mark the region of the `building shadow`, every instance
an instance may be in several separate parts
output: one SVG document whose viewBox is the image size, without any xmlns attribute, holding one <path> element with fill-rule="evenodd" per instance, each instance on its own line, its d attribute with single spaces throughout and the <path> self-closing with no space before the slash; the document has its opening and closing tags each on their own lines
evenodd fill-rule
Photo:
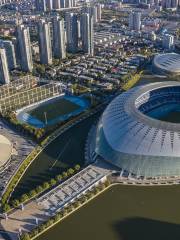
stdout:
<svg viewBox="0 0 180 240">
<path fill-rule="evenodd" d="M 180 240 L 180 225 L 151 219 L 141 218 L 136 217 L 134 218 L 129 218 L 122 221 L 116 222 L 113 224 L 113 228 L 116 233 L 117 233 L 118 237 L 119 240 Z"/>
</svg>

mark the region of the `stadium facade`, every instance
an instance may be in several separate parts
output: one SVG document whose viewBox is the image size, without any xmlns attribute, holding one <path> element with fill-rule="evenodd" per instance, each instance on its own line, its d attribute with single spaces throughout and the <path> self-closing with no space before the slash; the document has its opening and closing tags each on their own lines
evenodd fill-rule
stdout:
<svg viewBox="0 0 180 240">
<path fill-rule="evenodd" d="M 116 97 L 108 106 L 102 115 L 96 127 L 94 137 L 91 139 L 94 152 L 100 157 L 119 168 L 127 171 L 137 177 L 142 176 L 146 178 L 180 176 L 180 123 L 166 122 L 157 119 L 171 111 L 179 111 L 180 97 L 180 83 L 176 82 L 165 82 L 163 83 L 155 83 L 136 87 Z"/>
<path fill-rule="evenodd" d="M 154 57 L 153 62 L 153 68 L 154 72 L 161 74 L 169 75 L 174 76 L 180 76 L 180 54 L 172 53 L 167 53 L 163 54 L 159 54 Z"/>
</svg>

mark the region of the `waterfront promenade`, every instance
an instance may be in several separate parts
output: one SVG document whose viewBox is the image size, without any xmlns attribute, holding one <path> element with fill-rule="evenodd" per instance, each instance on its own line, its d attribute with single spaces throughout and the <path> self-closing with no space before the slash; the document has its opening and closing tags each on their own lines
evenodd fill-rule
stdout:
<svg viewBox="0 0 180 240">
<path fill-rule="evenodd" d="M 34 228 L 39 224 L 45 221 L 49 218 L 53 216 L 58 212 L 64 207 L 77 199 L 87 191 L 95 186 L 99 183 L 105 181 L 107 172 L 107 170 L 99 167 L 95 165 L 90 165 L 84 169 L 55 188 L 44 195 L 36 199 L 31 201 L 24 206 L 14 210 L 8 215 L 7 219 L 2 219 L 1 222 L 0 231 L 6 231 L 11 239 L 15 240 L 19 239 L 19 232 L 23 233 L 31 231 Z"/>
</svg>

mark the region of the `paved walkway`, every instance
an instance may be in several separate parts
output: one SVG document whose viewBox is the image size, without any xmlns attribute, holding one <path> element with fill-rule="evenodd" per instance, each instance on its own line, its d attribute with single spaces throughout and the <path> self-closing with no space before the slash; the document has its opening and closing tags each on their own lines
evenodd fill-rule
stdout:
<svg viewBox="0 0 180 240">
<path fill-rule="evenodd" d="M 78 197 L 84 193 L 84 191 L 90 188 L 100 181 L 104 179 L 109 170 L 101 168 L 98 164 L 96 165 L 90 165 L 66 181 L 61 184 L 38 199 L 32 201 L 26 205 L 25 204 L 24 210 L 18 209 L 8 215 L 8 219 L 1 219 L 0 232 L 5 230 L 8 234 L 11 240 L 17 240 L 18 236 L 19 228 L 22 232 L 27 232 L 31 230 L 36 227 L 36 218 L 38 218 L 39 223 L 46 221 L 49 217 L 54 215 L 64 206 L 69 203 L 74 199 Z M 0 240 L 3 239 L 0 233 Z M 67 194 L 67 199 L 64 198 Z"/>
<path fill-rule="evenodd" d="M 21 229 L 23 233 L 25 230 L 26 232 L 31 230 L 32 229 L 36 226 L 36 218 L 40 219 L 39 220 L 39 222 L 45 221 L 47 218 L 44 211 L 43 210 L 35 201 L 33 201 L 26 205 L 24 210 L 18 209 L 12 213 L 8 216 L 8 220 L 2 219 L 1 222 L 0 231 L 6 231 L 10 237 L 10 239 L 16 240 L 17 238 L 18 240 L 18 235 L 19 229 Z"/>
</svg>

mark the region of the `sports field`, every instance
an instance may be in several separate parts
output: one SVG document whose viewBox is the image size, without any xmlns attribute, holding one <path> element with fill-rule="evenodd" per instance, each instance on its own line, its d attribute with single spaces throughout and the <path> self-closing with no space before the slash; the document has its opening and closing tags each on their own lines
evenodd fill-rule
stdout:
<svg viewBox="0 0 180 240">
<path fill-rule="evenodd" d="M 75 111 L 75 110 L 79 109 L 80 106 L 66 99 L 62 98 L 60 98 L 55 101 L 47 102 L 47 104 L 43 104 L 38 107 L 33 109 L 27 112 L 30 114 L 30 115 L 44 123 L 46 122 L 46 120 L 47 118 L 47 122 L 57 118 L 57 117 L 68 114 Z M 46 115 L 46 119 L 45 119 L 45 115 Z"/>
</svg>

